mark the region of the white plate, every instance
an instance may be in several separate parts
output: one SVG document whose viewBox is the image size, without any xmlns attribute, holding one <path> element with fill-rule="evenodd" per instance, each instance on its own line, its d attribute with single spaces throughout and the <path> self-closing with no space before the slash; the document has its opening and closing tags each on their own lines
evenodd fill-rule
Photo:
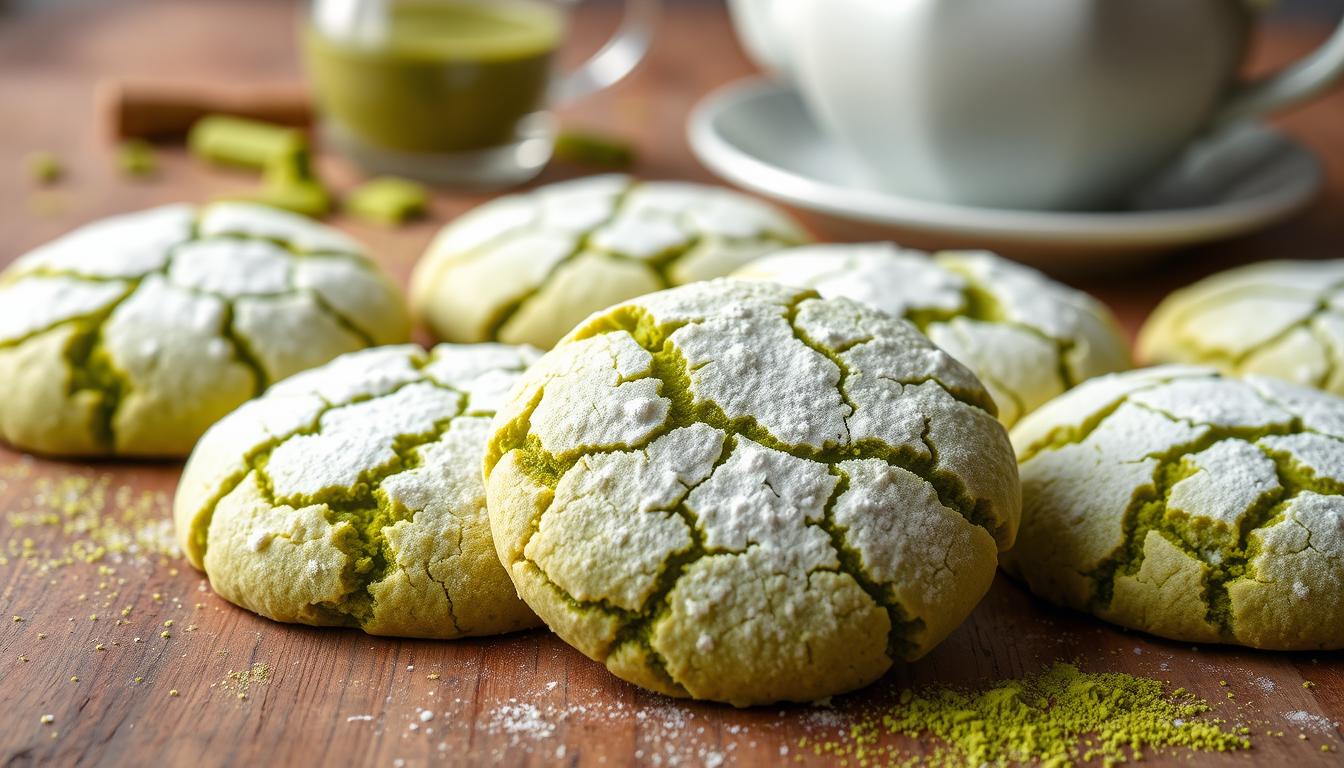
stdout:
<svg viewBox="0 0 1344 768">
<path fill-rule="evenodd" d="M 706 97 L 691 113 L 687 134 L 693 151 L 712 172 L 747 189 L 823 215 L 821 226 L 838 239 L 892 239 L 919 247 L 985 247 L 1007 252 L 1023 260 L 1061 266 L 1089 254 L 1088 265 L 1097 265 L 1097 256 L 1124 262 L 1137 253 L 1151 253 L 1251 232 L 1286 218 L 1307 205 L 1323 185 L 1323 170 L 1315 155 L 1286 136 L 1256 123 L 1218 134 L 1194 146 L 1121 210 L 1097 212 L 1052 212 L 969 207 L 904 198 L 871 188 L 854 168 L 850 157 L 823 135 L 791 87 L 769 80 L 751 79 L 725 86 Z"/>
</svg>

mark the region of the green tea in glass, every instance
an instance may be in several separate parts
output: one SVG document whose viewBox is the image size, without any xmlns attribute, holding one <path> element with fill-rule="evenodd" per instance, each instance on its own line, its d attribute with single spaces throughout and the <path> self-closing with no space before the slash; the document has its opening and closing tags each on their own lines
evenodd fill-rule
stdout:
<svg viewBox="0 0 1344 768">
<path fill-rule="evenodd" d="M 648 48 L 659 0 L 628 0 L 623 25 L 601 50 L 572 73 L 557 73 L 555 56 L 565 41 L 568 10 L 573 3 L 556 0 L 314 0 L 302 30 L 302 46 L 325 140 L 370 173 L 387 173 L 447 184 L 503 185 L 523 181 L 538 173 L 550 157 L 556 131 L 548 107 L 586 96 L 619 80 L 638 63 Z"/>
</svg>

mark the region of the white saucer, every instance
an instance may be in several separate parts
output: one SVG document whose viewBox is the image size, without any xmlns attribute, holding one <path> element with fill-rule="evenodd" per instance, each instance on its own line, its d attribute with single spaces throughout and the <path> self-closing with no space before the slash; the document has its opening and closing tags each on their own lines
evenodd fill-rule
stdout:
<svg viewBox="0 0 1344 768">
<path fill-rule="evenodd" d="M 1286 218 L 1306 206 L 1322 186 L 1324 173 L 1317 156 L 1288 137 L 1260 124 L 1250 124 L 1218 134 L 1193 147 L 1123 210 L 1090 213 L 1027 211 L 969 207 L 904 198 L 872 188 L 855 172 L 850 157 L 823 135 L 791 87 L 767 80 L 750 79 L 725 86 L 709 95 L 691 112 L 687 134 L 694 153 L 711 171 L 743 188 L 822 215 L 821 226 L 834 239 L 894 239 L 903 244 L 923 248 L 987 247 L 1045 265 L 1064 266 L 1087 254 L 1089 267 L 1101 256 L 1127 262 L 1137 253 L 1152 253 L 1248 233 Z"/>
</svg>

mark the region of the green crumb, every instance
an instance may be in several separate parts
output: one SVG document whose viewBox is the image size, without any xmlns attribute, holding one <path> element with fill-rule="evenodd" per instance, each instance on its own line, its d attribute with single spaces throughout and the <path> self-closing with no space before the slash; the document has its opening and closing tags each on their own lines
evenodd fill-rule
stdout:
<svg viewBox="0 0 1344 768">
<path fill-rule="evenodd" d="M 1304 689 L 1311 689 L 1316 687 L 1315 683 L 1311 681 L 1305 681 L 1301 684 Z"/>
<path fill-rule="evenodd" d="M 151 175 L 157 170 L 157 159 L 152 145 L 143 140 L 133 139 L 122 144 L 118 151 L 118 166 L 124 175 L 135 178 L 143 178 Z"/>
<path fill-rule="evenodd" d="M 425 214 L 429 199 L 429 193 L 423 185 L 401 178 L 387 176 L 373 179 L 353 190 L 345 200 L 345 207 L 350 213 L 372 222 L 387 225 L 396 225 Z"/>
<path fill-rule="evenodd" d="M 53 724 L 55 719 L 54 715 L 48 714 L 43 714 L 39 719 L 40 723 L 46 725 Z"/>
<path fill-rule="evenodd" d="M 307 139 L 300 130 L 263 122 L 224 115 L 210 115 L 195 122 L 188 136 L 188 147 L 193 154 L 211 163 L 264 170 L 278 164 L 292 164 L 306 167 L 308 148 Z"/>
<path fill-rule="evenodd" d="M 12 620 L 16 623 L 19 623 L 24 621 L 23 617 L 19 615 L 14 615 Z M 1304 686 L 1305 688 L 1305 683 Z"/>
<path fill-rule="evenodd" d="M 270 680 L 271 670 L 269 666 L 263 663 L 254 663 L 249 669 L 240 671 L 229 671 L 226 676 L 218 685 L 225 690 L 235 694 L 238 699 L 243 700 L 247 699 L 249 688 L 265 684 Z"/>
<path fill-rule="evenodd" d="M 26 161 L 29 177 L 35 183 L 41 185 L 48 185 L 53 184 L 61 179 L 65 170 L 59 158 L 53 153 L 46 151 L 34 151 L 27 156 Z"/>
<path fill-rule="evenodd" d="M 178 697 L 180 692 L 176 689 L 171 689 L 169 692 L 169 696 L 172 697 Z"/>
<path fill-rule="evenodd" d="M 171 637 L 171 632 L 165 630 L 160 633 L 160 637 L 166 639 Z"/>
<path fill-rule="evenodd" d="M 1118 673 L 1085 673 L 1072 664 L 1056 663 L 1034 676 L 1002 681 L 978 692 L 941 688 L 902 692 L 897 703 L 860 712 L 844 736 L 831 740 L 802 739 L 800 747 L 811 745 L 811 752 L 860 764 L 926 765 L 941 768 L 969 765 L 1000 767 L 1023 762 L 1062 767 L 1097 762 L 1105 766 L 1144 758 L 1145 750 L 1187 749 L 1204 752 L 1224 752 L 1251 748 L 1250 739 L 1242 732 L 1224 730 L 1222 720 L 1197 718 L 1213 709 L 1208 703 L 1184 691 L 1165 692 L 1162 681 Z M 905 753 L 890 737 L 900 735 L 913 738 L 934 737 L 939 743 L 922 756 Z"/>
<path fill-rule="evenodd" d="M 227 196 L 221 199 L 253 202 L 314 217 L 325 216 L 332 209 L 332 195 L 313 172 L 307 138 L 301 130 L 267 123 L 223 115 L 214 115 L 203 118 L 195 123 L 188 137 L 188 145 L 193 154 L 213 164 L 255 169 L 263 172 L 263 183 L 260 190 Z"/>
<path fill-rule="evenodd" d="M 328 190 L 318 181 L 309 179 L 277 184 L 267 182 L 257 191 L 225 196 L 219 199 L 226 200 L 251 202 L 285 210 L 315 218 L 325 216 L 332 209 L 332 199 Z"/>
<path fill-rule="evenodd" d="M 563 131 L 556 137 L 553 153 L 555 158 L 578 165 L 615 169 L 627 168 L 635 162 L 635 152 L 631 144 L 622 140 L 586 132 L 572 131 Z"/>
</svg>

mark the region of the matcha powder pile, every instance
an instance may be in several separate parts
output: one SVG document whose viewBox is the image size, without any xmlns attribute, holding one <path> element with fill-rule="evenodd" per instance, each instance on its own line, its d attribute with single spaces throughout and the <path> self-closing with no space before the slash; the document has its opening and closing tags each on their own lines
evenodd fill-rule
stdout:
<svg viewBox="0 0 1344 768">
<path fill-rule="evenodd" d="M 1207 703 L 1181 688 L 1168 694 L 1160 681 L 1118 673 L 1084 673 L 1071 664 L 1057 663 L 1037 675 L 1023 679 L 1003 681 L 986 690 L 971 692 L 942 688 L 915 692 L 903 691 L 898 704 L 861 715 L 843 739 L 827 740 L 803 739 L 804 751 L 844 758 L 849 765 L 1001 766 L 1027 762 L 1059 767 L 1087 763 L 1110 765 L 1141 759 L 1145 750 L 1177 748 L 1219 752 L 1249 748 L 1248 729 L 1224 730 L 1221 720 L 1194 719 L 1212 709 Z M 896 734 L 937 740 L 925 755 L 913 756 L 882 736 Z"/>
</svg>

